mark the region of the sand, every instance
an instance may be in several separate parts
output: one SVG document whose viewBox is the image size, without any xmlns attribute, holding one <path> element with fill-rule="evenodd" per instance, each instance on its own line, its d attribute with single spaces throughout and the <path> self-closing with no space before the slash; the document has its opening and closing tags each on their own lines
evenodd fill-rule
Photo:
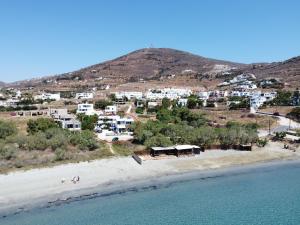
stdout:
<svg viewBox="0 0 300 225">
<path fill-rule="evenodd" d="M 0 212 L 12 208 L 18 208 L 23 207 L 31 201 L 38 199 L 44 198 L 48 201 L 54 201 L 60 198 L 67 198 L 75 196 L 82 190 L 98 187 L 108 187 L 114 184 L 124 184 L 136 181 L 155 178 L 174 174 L 178 174 L 193 171 L 201 171 L 209 169 L 223 168 L 238 165 L 242 165 L 273 160 L 291 159 L 295 159 L 299 157 L 299 152 L 294 153 L 288 150 L 283 150 L 281 144 L 271 143 L 263 149 L 255 150 L 251 152 L 246 152 L 230 150 L 225 151 L 217 150 L 212 150 L 202 153 L 198 156 L 157 160 L 152 160 L 144 161 L 141 166 L 130 157 L 103 159 L 90 162 L 84 162 L 72 164 L 66 164 L 50 168 L 34 169 L 27 171 L 19 171 L 10 173 L 6 175 L 0 175 Z M 71 180 L 75 176 L 80 176 L 80 181 L 74 184 Z M 65 179 L 64 183 L 60 182 Z"/>
</svg>

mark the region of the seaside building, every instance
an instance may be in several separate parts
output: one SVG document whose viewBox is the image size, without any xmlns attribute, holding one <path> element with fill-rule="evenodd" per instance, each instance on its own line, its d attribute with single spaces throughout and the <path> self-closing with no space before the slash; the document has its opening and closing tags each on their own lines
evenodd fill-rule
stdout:
<svg viewBox="0 0 300 225">
<path fill-rule="evenodd" d="M 163 147 L 152 147 L 150 150 L 150 155 L 153 157 L 163 155 L 174 155 L 178 157 L 182 155 L 189 155 L 200 154 L 201 148 L 201 147 L 194 145 L 175 145 L 177 146 Z"/>
</svg>

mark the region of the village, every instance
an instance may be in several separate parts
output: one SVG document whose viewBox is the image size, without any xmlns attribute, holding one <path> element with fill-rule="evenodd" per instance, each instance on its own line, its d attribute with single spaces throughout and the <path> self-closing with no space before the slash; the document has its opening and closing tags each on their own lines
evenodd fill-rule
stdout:
<svg viewBox="0 0 300 225">
<path fill-rule="evenodd" d="M 130 145 L 133 149 L 129 151 L 138 162 L 142 164 L 142 159 L 158 158 L 170 155 L 196 155 L 205 149 L 222 148 L 222 146 L 207 144 L 202 141 L 189 140 L 185 141 L 165 140 L 160 138 L 172 138 L 167 135 L 162 137 L 158 136 L 151 137 L 152 143 L 148 140 L 137 141 L 137 133 L 139 124 L 148 123 L 152 121 L 163 121 L 160 116 L 166 109 L 172 114 L 176 108 L 186 110 L 192 113 L 204 115 L 208 125 L 215 128 L 227 127 L 232 122 L 240 123 L 242 127 L 247 124 L 255 124 L 260 131 L 258 135 L 261 142 L 266 134 L 278 135 L 284 133 L 294 141 L 298 141 L 297 132 L 298 127 L 284 126 L 278 122 L 280 116 L 285 117 L 288 112 L 281 112 L 280 109 L 285 108 L 291 109 L 300 103 L 299 91 L 289 92 L 271 87 L 277 80 L 270 80 L 256 81 L 255 74 L 240 74 L 219 84 L 212 90 L 198 90 L 175 86 L 162 88 L 150 88 L 146 92 L 125 90 L 109 91 L 109 84 L 105 89 L 105 95 L 95 87 L 82 92 L 63 93 L 52 91 L 42 91 L 34 92 L 29 88 L 23 90 L 11 88 L 2 88 L 0 95 L 0 112 L 12 121 L 18 118 L 23 118 L 27 121 L 36 118 L 48 118 L 57 124 L 63 129 L 73 132 L 79 132 L 83 130 L 89 130 L 93 132 L 97 139 L 101 142 L 107 143 L 111 146 L 117 146 L 111 143 L 138 143 L 144 146 L 140 152 L 136 151 L 135 145 Z M 253 143 L 258 141 L 252 140 L 232 143 L 227 147 L 239 150 L 251 150 Z M 114 150 L 110 147 L 112 155 Z M 290 93 L 287 98 L 285 93 Z M 194 144 L 199 142 L 199 146 Z"/>
</svg>

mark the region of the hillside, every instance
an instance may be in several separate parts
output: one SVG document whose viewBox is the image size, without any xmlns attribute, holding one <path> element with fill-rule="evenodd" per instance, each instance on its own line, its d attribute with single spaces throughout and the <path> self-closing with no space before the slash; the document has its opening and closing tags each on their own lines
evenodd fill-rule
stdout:
<svg viewBox="0 0 300 225">
<path fill-rule="evenodd" d="M 231 69 L 240 66 L 241 64 L 218 60 L 201 57 L 190 53 L 172 49 L 164 48 L 149 48 L 145 49 L 141 49 L 120 57 L 113 60 L 98 64 L 73 72 L 72 75 L 80 75 L 85 78 L 89 78 L 102 76 L 109 77 L 126 79 L 130 80 L 147 79 L 174 74 L 195 73 L 217 72 Z"/>
<path fill-rule="evenodd" d="M 194 74 L 200 81 L 212 81 L 216 82 L 215 78 L 223 79 L 227 71 L 238 73 L 249 72 L 254 74 L 259 78 L 275 77 L 280 78 L 284 81 L 290 83 L 294 86 L 300 85 L 300 56 L 282 62 L 268 63 L 243 64 L 226 61 L 207 58 L 192 54 L 187 52 L 166 48 L 145 48 L 130 53 L 115 59 L 87 67 L 76 71 L 55 76 L 51 76 L 16 82 L 11 85 L 28 86 L 37 86 L 41 84 L 44 86 L 55 86 L 54 81 L 65 82 L 64 85 L 71 85 L 76 86 L 80 80 L 85 80 L 85 85 L 94 85 L 92 83 L 101 81 L 106 84 L 115 85 L 131 82 L 135 82 L 141 79 L 146 80 L 158 80 L 165 77 L 173 75 L 178 75 L 182 76 Z"/>
<path fill-rule="evenodd" d="M 286 82 L 290 83 L 292 85 L 296 84 L 296 86 L 300 84 L 300 56 L 299 56 L 287 60 L 282 62 L 278 62 L 267 64 L 255 64 L 248 66 L 245 71 L 250 72 L 254 74 L 259 78 L 266 78 L 270 77 L 275 78 L 279 78 Z"/>
</svg>

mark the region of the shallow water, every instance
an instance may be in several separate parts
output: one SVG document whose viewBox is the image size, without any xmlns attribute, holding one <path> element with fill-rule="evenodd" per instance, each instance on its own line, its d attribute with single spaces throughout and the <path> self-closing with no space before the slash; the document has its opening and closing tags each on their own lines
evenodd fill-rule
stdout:
<svg viewBox="0 0 300 225">
<path fill-rule="evenodd" d="M 43 209 L 37 209 L 0 219 L 0 225 L 99 225 L 153 225 L 164 225 L 233 224 L 262 224 L 266 225 L 283 224 L 300 224 L 300 164 L 275 166 L 246 171 L 240 174 L 230 174 L 204 179 L 198 179 L 182 182 L 177 182 L 167 185 L 163 185 L 158 188 L 150 188 L 143 190 L 79 201 Z"/>
</svg>

